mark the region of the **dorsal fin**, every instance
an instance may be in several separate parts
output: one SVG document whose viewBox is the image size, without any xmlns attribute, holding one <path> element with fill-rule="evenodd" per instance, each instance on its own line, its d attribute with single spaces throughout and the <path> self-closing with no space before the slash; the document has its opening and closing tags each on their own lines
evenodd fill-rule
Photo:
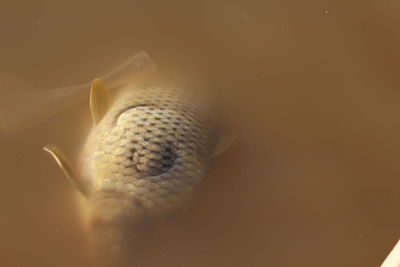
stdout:
<svg viewBox="0 0 400 267">
<path fill-rule="evenodd" d="M 88 191 L 85 185 L 80 182 L 76 177 L 73 171 L 70 163 L 68 159 L 64 153 L 55 145 L 51 144 L 46 145 L 42 148 L 47 152 L 51 154 L 69 181 L 82 195 L 87 196 L 88 196 Z"/>
<path fill-rule="evenodd" d="M 104 116 L 106 113 L 110 105 L 110 97 L 106 84 L 100 79 L 94 79 L 91 86 L 89 105 L 91 110 L 92 118 L 94 126 L 98 124 Z"/>
</svg>

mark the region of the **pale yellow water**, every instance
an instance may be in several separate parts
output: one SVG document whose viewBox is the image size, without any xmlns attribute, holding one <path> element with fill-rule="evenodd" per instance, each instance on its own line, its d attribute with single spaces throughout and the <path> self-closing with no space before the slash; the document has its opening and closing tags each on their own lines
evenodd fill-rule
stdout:
<svg viewBox="0 0 400 267">
<path fill-rule="evenodd" d="M 48 89 L 86 82 L 95 76 L 103 73 L 140 50 L 147 51 L 160 68 L 186 72 L 205 84 L 222 99 L 221 103 L 239 126 L 239 138 L 231 150 L 214 162 L 200 198 L 188 212 L 159 226 L 146 244 L 145 266 L 227 266 L 240 267 L 283 266 L 332 267 L 378 266 L 400 236 L 400 74 L 400 27 L 400 4 L 396 1 L 267 1 L 76 1 L 4 1 L 0 2 L 0 73 L 16 76 L 30 86 L 20 91 Z M 88 105 L 76 105 L 63 113 L 22 133 L 11 135 L 0 134 L 0 215 L 0 266 L 17 267 L 90 266 L 74 200 L 74 190 L 41 147 L 48 143 L 56 143 L 72 156 L 78 152 L 90 122 Z"/>
</svg>

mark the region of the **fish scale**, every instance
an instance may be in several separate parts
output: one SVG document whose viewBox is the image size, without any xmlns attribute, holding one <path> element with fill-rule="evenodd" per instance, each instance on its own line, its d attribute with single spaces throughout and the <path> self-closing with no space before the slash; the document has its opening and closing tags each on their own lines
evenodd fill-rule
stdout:
<svg viewBox="0 0 400 267">
<path fill-rule="evenodd" d="M 134 198 L 136 203 L 145 211 L 146 216 L 157 216 L 178 208 L 184 206 L 192 197 L 196 187 L 201 181 L 215 144 L 215 133 L 211 116 L 202 105 L 181 90 L 168 87 L 147 87 L 149 88 L 125 90 L 116 100 L 109 111 L 91 133 L 84 147 L 80 163 L 82 176 L 89 184 L 91 200 L 94 206 L 101 200 L 99 196 L 106 192 L 113 194 L 113 198 L 117 199 Z"/>
</svg>

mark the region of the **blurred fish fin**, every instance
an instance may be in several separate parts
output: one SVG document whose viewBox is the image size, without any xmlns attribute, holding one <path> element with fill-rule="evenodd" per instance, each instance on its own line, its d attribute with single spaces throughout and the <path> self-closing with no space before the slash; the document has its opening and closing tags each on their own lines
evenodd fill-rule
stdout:
<svg viewBox="0 0 400 267">
<path fill-rule="evenodd" d="M 73 171 L 70 163 L 68 159 L 64 153 L 57 146 L 52 144 L 47 145 L 42 148 L 47 152 L 51 154 L 69 181 L 82 195 L 87 196 L 88 196 L 88 192 L 87 187 L 78 180 Z"/>
<path fill-rule="evenodd" d="M 37 91 L 33 88 L 26 85 L 21 87 L 20 88 L 21 82 L 16 79 L 14 83 L 4 80 L 0 76 L 0 90 L 4 89 L 2 98 L 0 100 L 0 130 L 9 133 L 14 133 L 19 132 L 35 124 L 50 118 L 64 109 L 85 98 L 84 91 L 86 91 L 81 89 L 89 88 L 90 84 L 85 84 L 85 85 L 61 88 L 53 90 Z"/>
<path fill-rule="evenodd" d="M 230 133 L 226 133 L 222 134 L 217 143 L 213 153 L 212 156 L 215 157 L 219 156 L 230 148 L 237 138 L 237 137 L 236 133 L 232 132 L 228 132 Z"/>
<path fill-rule="evenodd" d="M 98 124 L 104 116 L 106 113 L 110 105 L 110 97 L 107 86 L 106 85 L 101 79 L 94 79 L 91 86 L 89 103 L 90 107 L 94 126 Z"/>
<path fill-rule="evenodd" d="M 114 69 L 110 72 L 100 77 L 100 79 L 104 81 L 111 87 L 115 87 L 122 86 L 127 84 L 136 83 L 151 76 L 156 72 L 157 68 L 154 62 L 146 52 L 142 51 L 137 53 L 133 56 Z"/>
<path fill-rule="evenodd" d="M 84 101 L 89 97 L 88 90 L 91 85 L 87 83 L 80 85 L 42 91 L 38 91 L 34 88 L 23 82 L 19 79 L 2 74 L 0 74 L 0 89 L 2 93 L 0 100 L 0 130 L 10 133 L 18 132 L 47 119 L 64 110 Z M 156 72 L 156 66 L 146 52 L 139 52 L 118 66 L 108 73 L 100 77 L 111 89 L 133 83 L 139 83 L 147 79 Z"/>
</svg>

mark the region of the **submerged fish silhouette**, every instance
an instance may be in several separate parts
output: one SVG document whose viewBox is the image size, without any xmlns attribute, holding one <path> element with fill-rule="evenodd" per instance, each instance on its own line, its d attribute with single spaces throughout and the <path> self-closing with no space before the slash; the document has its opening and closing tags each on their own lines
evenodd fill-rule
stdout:
<svg viewBox="0 0 400 267">
<path fill-rule="evenodd" d="M 44 147 L 55 159 L 70 181 L 86 199 L 87 207 L 87 223 L 102 254 L 117 258 L 124 253 L 129 253 L 129 244 L 135 237 L 141 226 L 154 219 L 177 210 L 186 205 L 192 198 L 198 184 L 202 181 L 210 159 L 225 150 L 232 142 L 233 138 L 218 139 L 217 126 L 208 105 L 186 90 L 168 86 L 149 85 L 138 87 L 127 84 L 114 101 L 111 101 L 106 85 L 101 79 L 95 79 L 91 85 L 90 104 L 94 126 L 84 146 L 77 169 L 74 169 L 62 151 L 54 145 L 48 145 Z"/>
</svg>

